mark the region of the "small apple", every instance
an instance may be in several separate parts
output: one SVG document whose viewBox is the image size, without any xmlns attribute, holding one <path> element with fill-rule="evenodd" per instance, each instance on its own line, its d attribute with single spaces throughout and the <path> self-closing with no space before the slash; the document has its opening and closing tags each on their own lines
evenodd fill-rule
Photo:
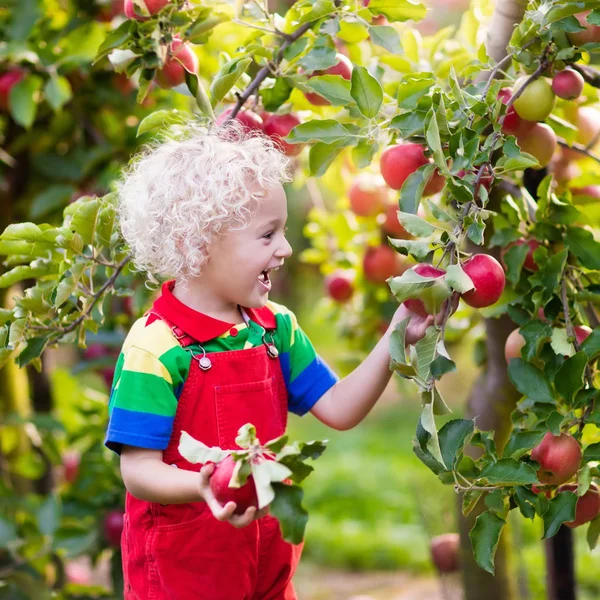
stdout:
<svg viewBox="0 0 600 600">
<path fill-rule="evenodd" d="M 522 238 L 507 245 L 501 252 L 501 261 L 506 271 L 507 268 L 504 260 L 504 256 L 511 247 L 517 246 L 521 246 L 525 244 L 529 245 L 529 250 L 526 256 L 523 266 L 526 270 L 533 272 L 537 271 L 539 267 L 535 262 L 533 257 L 533 253 L 541 244 L 537 240 L 533 239 L 526 240 Z"/>
<path fill-rule="evenodd" d="M 496 303 L 502 294 L 506 282 L 504 272 L 499 262 L 491 256 L 486 254 L 475 254 L 462 265 L 463 270 L 472 280 L 474 287 L 475 288 L 461 295 L 466 304 L 475 308 L 481 308 L 490 306 Z"/>
<path fill-rule="evenodd" d="M 460 567 L 460 537 L 458 533 L 447 533 L 435 537 L 431 540 L 430 549 L 432 561 L 440 573 L 449 573 L 457 571 Z"/>
<path fill-rule="evenodd" d="M 536 123 L 532 129 L 528 133 L 517 137 L 517 141 L 522 151 L 530 154 L 536 158 L 539 164 L 539 169 L 549 165 L 558 147 L 558 143 L 556 135 L 551 127 L 542 123 Z"/>
<path fill-rule="evenodd" d="M 185 82 L 185 77 L 186 71 L 192 73 L 197 73 L 199 64 L 196 54 L 191 50 L 189 46 L 176 37 L 173 40 L 169 50 L 168 56 L 163 67 L 156 71 L 156 75 L 155 79 L 158 85 L 164 89 L 169 89 L 177 86 Z"/>
<path fill-rule="evenodd" d="M 578 498 L 576 503 L 575 518 L 573 521 L 566 522 L 563 524 L 570 528 L 576 528 L 595 519 L 600 513 L 600 490 L 596 484 L 592 482 L 587 492 L 582 496 Z M 558 493 L 566 492 L 577 493 L 577 484 L 564 484 L 557 489 Z"/>
<path fill-rule="evenodd" d="M 324 281 L 326 292 L 328 296 L 337 302 L 344 303 L 352 297 L 354 290 L 353 278 L 351 274 L 342 270 L 337 270 L 327 276 Z"/>
<path fill-rule="evenodd" d="M 302 150 L 303 144 L 292 144 L 283 140 L 291 131 L 295 127 L 301 123 L 296 115 L 290 113 L 283 115 L 273 114 L 263 117 L 263 132 L 272 139 L 285 155 L 290 156 L 297 156 Z"/>
<path fill-rule="evenodd" d="M 445 282 L 443 278 L 446 273 L 445 269 L 441 269 L 427 263 L 422 263 L 412 268 L 415 273 L 423 277 L 440 279 L 430 287 L 422 290 L 420 298 L 409 298 L 402 303 L 412 312 L 423 317 L 437 313 L 440 309 L 444 301 L 449 297 L 451 290 Z"/>
<path fill-rule="evenodd" d="M 502 130 L 505 134 L 517 136 L 527 133 L 534 125 L 534 122 L 522 119 L 516 112 L 514 106 L 511 105 L 504 116 L 502 122 Z M 498 96 L 505 105 L 508 103 L 512 96 L 512 90 L 509 88 L 502 88 L 499 93 Z"/>
<path fill-rule="evenodd" d="M 555 75 L 552 81 L 552 89 L 558 98 L 569 100 L 573 100 L 579 97 L 583 90 L 585 82 L 580 73 L 572 69 L 565 69 Z"/>
<path fill-rule="evenodd" d="M 382 211 L 387 203 L 389 191 L 382 177 L 371 173 L 364 172 L 357 175 L 350 186 L 348 194 L 350 209 L 357 215 L 365 217 L 374 216 Z"/>
<path fill-rule="evenodd" d="M 347 80 L 351 79 L 353 64 L 347 57 L 340 53 L 336 53 L 336 58 L 337 62 L 332 66 L 326 69 L 313 72 L 309 77 L 328 75 L 338 75 Z M 323 106 L 330 105 L 330 102 L 315 92 L 305 92 L 305 96 L 308 101 L 314 105 L 319 106 Z"/>
<path fill-rule="evenodd" d="M 109 545 L 114 548 L 118 548 L 120 546 L 124 523 L 124 511 L 121 509 L 114 509 L 109 511 L 104 518 L 103 525 L 103 530 L 104 538 Z"/>
<path fill-rule="evenodd" d="M 251 506 L 258 507 L 258 499 L 256 489 L 252 475 L 248 477 L 246 484 L 239 488 L 228 487 L 235 467 L 235 460 L 230 456 L 227 457 L 215 465 L 215 469 L 210 478 L 210 486 L 213 493 L 218 502 L 224 505 L 228 502 L 236 502 L 236 508 L 233 514 L 242 514 Z"/>
<path fill-rule="evenodd" d="M 519 329 L 517 328 L 510 333 L 506 340 L 505 345 L 505 357 L 507 364 L 511 362 L 509 361 L 514 358 L 521 358 L 521 350 L 524 346 L 526 342 Z"/>
<path fill-rule="evenodd" d="M 9 108 L 9 102 L 10 90 L 25 77 L 25 71 L 18 68 L 11 68 L 0 76 L 0 111 L 7 111 Z"/>
<path fill-rule="evenodd" d="M 261 117 L 255 113 L 249 110 L 239 111 L 234 118 L 236 120 L 243 125 L 243 129 L 247 132 L 254 131 L 258 131 L 262 133 L 264 125 Z M 216 125 L 222 125 L 226 122 L 233 111 L 233 108 L 229 108 L 221 113 L 216 120 Z"/>
<path fill-rule="evenodd" d="M 545 78 L 538 78 L 532 82 L 525 88 L 520 96 L 514 101 L 513 105 L 517 114 L 523 119 L 530 121 L 543 121 L 549 116 L 555 106 L 556 98 L 551 86 Z M 522 88 L 530 77 L 526 75 L 517 79 L 513 87 L 513 95 Z"/>
<path fill-rule="evenodd" d="M 578 471 L 582 456 L 580 444 L 574 437 L 567 433 L 561 433 L 558 437 L 548 431 L 540 443 L 532 449 L 531 458 L 541 464 L 537 474 L 538 479 L 542 484 L 558 485 L 567 481 Z"/>
<path fill-rule="evenodd" d="M 136 9 L 134 0 L 124 0 L 124 14 L 130 19 L 134 19 L 140 21 L 145 21 L 149 18 L 136 13 Z M 169 0 L 142 0 L 151 16 L 155 15 L 171 1 Z"/>
<path fill-rule="evenodd" d="M 363 262 L 363 267 L 365 278 L 369 281 L 373 283 L 383 284 L 391 277 L 398 275 L 404 270 L 399 254 L 394 249 L 389 246 L 382 245 L 375 247 L 369 247 L 365 254 Z"/>
</svg>

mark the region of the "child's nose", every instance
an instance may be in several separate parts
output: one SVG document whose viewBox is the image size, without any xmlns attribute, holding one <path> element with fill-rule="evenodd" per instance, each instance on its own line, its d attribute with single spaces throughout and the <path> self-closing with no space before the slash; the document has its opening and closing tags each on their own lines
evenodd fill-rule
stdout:
<svg viewBox="0 0 600 600">
<path fill-rule="evenodd" d="M 293 252 L 293 250 L 287 239 L 284 238 L 283 242 L 279 249 L 278 254 L 280 256 L 283 258 L 287 258 L 291 256 Z"/>
</svg>

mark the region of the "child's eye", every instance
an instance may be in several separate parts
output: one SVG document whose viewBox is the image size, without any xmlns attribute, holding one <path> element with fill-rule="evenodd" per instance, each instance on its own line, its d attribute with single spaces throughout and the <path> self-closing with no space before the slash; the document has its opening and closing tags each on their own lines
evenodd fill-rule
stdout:
<svg viewBox="0 0 600 600">
<path fill-rule="evenodd" d="M 267 239 L 271 239 L 274 233 L 275 232 L 271 231 L 264 235 L 263 234 L 263 238 Z"/>
</svg>

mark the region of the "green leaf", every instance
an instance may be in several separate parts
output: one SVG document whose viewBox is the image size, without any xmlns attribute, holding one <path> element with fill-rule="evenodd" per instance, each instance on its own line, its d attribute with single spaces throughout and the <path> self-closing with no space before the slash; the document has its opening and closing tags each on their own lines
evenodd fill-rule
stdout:
<svg viewBox="0 0 600 600">
<path fill-rule="evenodd" d="M 525 518 L 533 520 L 535 517 L 535 504 L 537 501 L 537 495 L 532 492 L 524 486 L 517 486 L 515 490 L 514 498 L 519 508 L 521 513 Z"/>
<path fill-rule="evenodd" d="M 437 344 L 439 336 L 439 332 L 436 327 L 430 326 L 426 331 L 425 336 L 418 341 L 414 346 L 416 355 L 416 366 L 418 375 L 424 381 L 428 381 L 431 375 L 430 370 L 430 366 L 435 357 Z"/>
<path fill-rule="evenodd" d="M 416 109 L 422 99 L 426 100 L 425 96 L 436 83 L 434 79 L 427 73 L 419 73 L 405 76 L 398 86 L 397 94 L 398 106 L 405 109 Z"/>
<path fill-rule="evenodd" d="M 540 402 L 555 403 L 554 395 L 549 382 L 541 371 L 531 364 L 527 363 L 520 358 L 513 358 L 508 366 L 509 377 L 512 382 L 520 393 L 533 400 Z"/>
<path fill-rule="evenodd" d="M 375 14 L 383 14 L 391 21 L 406 21 L 411 20 L 418 21 L 425 17 L 427 10 L 425 6 L 417 2 L 410 0 L 371 0 L 368 9 Z"/>
<path fill-rule="evenodd" d="M 333 47 L 327 46 L 316 46 L 298 61 L 298 65 L 308 72 L 312 72 L 316 70 L 324 70 L 336 64 L 337 62 L 336 51 Z M 299 41 L 306 38 L 300 38 Z"/>
<path fill-rule="evenodd" d="M 37 113 L 38 105 L 38 93 L 42 86 L 43 82 L 42 78 L 36 75 L 28 75 L 10 89 L 9 100 L 9 105 L 11 114 L 14 120 L 26 129 L 30 128 L 34 122 Z"/>
<path fill-rule="evenodd" d="M 529 361 L 538 355 L 541 349 L 542 345 L 551 339 L 552 328 L 549 324 L 538 320 L 530 321 L 520 328 L 519 331 L 525 340 L 525 345 L 522 351 L 522 354 L 527 362 Z"/>
<path fill-rule="evenodd" d="M 556 374 L 555 379 L 555 386 L 558 393 L 570 404 L 578 391 L 583 388 L 585 369 L 588 362 L 588 358 L 585 352 L 580 351 L 565 361 Z"/>
<path fill-rule="evenodd" d="M 311 21 L 315 21 L 330 14 L 335 13 L 336 7 L 333 0 L 315 0 L 312 5 L 311 10 L 303 14 L 299 21 L 299 24 L 307 23 Z"/>
<path fill-rule="evenodd" d="M 439 127 L 437 121 L 437 114 L 430 110 L 430 121 L 426 131 L 426 138 L 430 149 L 432 150 L 434 159 L 436 164 L 443 174 L 449 174 L 445 156 L 442 150 Z"/>
<path fill-rule="evenodd" d="M 52 271 L 49 269 L 47 265 L 37 266 L 23 265 L 19 265 L 1 275 L 0 278 L 0 288 L 6 288 L 11 286 L 20 281 L 27 279 L 33 279 L 51 274 Z"/>
<path fill-rule="evenodd" d="M 108 54 L 114 49 L 123 46 L 130 37 L 131 35 L 133 25 L 133 21 L 129 20 L 125 20 L 114 30 L 110 31 L 99 48 L 97 55 L 94 60 L 95 63 Z"/>
<path fill-rule="evenodd" d="M 543 514 L 544 526 L 544 530 L 543 539 L 553 537 L 563 523 L 574 520 L 577 500 L 576 494 L 566 491 L 558 494 L 549 501 L 549 509 Z"/>
<path fill-rule="evenodd" d="M 196 101 L 196 104 L 201 112 L 209 117 L 209 118 L 214 119 L 214 113 L 212 105 L 199 77 L 196 73 L 191 73 L 185 70 L 185 78 L 186 84 Z"/>
<path fill-rule="evenodd" d="M 296 126 L 287 137 L 290 142 L 299 143 L 321 142 L 327 144 L 332 144 L 338 142 L 346 142 L 352 136 L 342 124 L 335 120 L 327 120 L 313 120 Z"/>
<path fill-rule="evenodd" d="M 570 250 L 579 260 L 584 267 L 595 270 L 600 270 L 600 243 L 595 240 L 592 233 L 580 227 L 568 227 L 564 240 L 566 245 Z"/>
<path fill-rule="evenodd" d="M 68 79 L 65 77 L 54 75 L 46 82 L 44 91 L 48 102 L 55 111 L 57 111 L 72 98 L 72 92 L 71 85 Z"/>
<path fill-rule="evenodd" d="M 41 356 L 49 341 L 50 335 L 29 338 L 25 347 L 16 360 L 19 367 L 23 367 Z"/>
<path fill-rule="evenodd" d="M 420 419 L 420 423 L 425 432 L 429 434 L 425 447 L 434 459 L 447 470 L 448 468 L 443 459 L 439 442 L 437 430 L 435 424 L 433 406 L 433 393 L 431 393 L 431 400 L 424 405 Z"/>
<path fill-rule="evenodd" d="M 474 421 L 469 419 L 455 419 L 445 423 L 438 433 L 439 443 L 444 464 L 450 469 L 455 469 L 462 453 L 464 447 L 474 430 Z"/>
<path fill-rule="evenodd" d="M 333 143 L 332 144 L 317 142 L 310 148 L 309 155 L 309 168 L 311 176 L 322 176 L 328 169 L 347 144 L 343 142 Z"/>
<path fill-rule="evenodd" d="M 589 360 L 596 358 L 600 355 L 600 328 L 595 328 L 592 332 L 585 340 L 581 346 L 581 348 L 587 355 Z"/>
<path fill-rule="evenodd" d="M 481 473 L 481 477 L 487 479 L 490 484 L 505 485 L 525 485 L 537 483 L 537 477 L 536 470 L 528 464 L 511 458 L 503 458 L 495 462 L 491 463 L 484 468 Z"/>
<path fill-rule="evenodd" d="M 446 271 L 445 280 L 446 282 L 452 289 L 461 294 L 469 291 L 475 287 L 470 277 L 467 275 L 459 264 L 449 265 Z"/>
<path fill-rule="evenodd" d="M 218 447 L 208 447 L 203 443 L 195 439 L 186 432 L 182 431 L 178 448 L 179 452 L 184 459 L 193 464 L 202 464 L 208 462 L 218 463 L 228 456 L 230 453 Z"/>
<path fill-rule="evenodd" d="M 405 240 L 388 238 L 391 245 L 395 248 L 401 251 L 402 254 L 406 255 L 410 254 L 419 261 L 421 261 L 425 259 L 431 251 L 431 247 L 430 242 L 422 240 Z"/>
<path fill-rule="evenodd" d="M 368 30 L 372 43 L 384 48 L 393 54 L 402 54 L 402 49 L 398 32 L 392 26 L 370 26 Z"/>
<path fill-rule="evenodd" d="M 507 458 L 518 459 L 540 443 L 546 432 L 544 431 L 522 431 L 514 430 L 511 435 L 503 450 L 503 456 Z"/>
<path fill-rule="evenodd" d="M 477 517 L 475 525 L 470 533 L 470 537 L 476 562 L 484 570 L 494 575 L 494 557 L 499 541 L 501 533 L 506 521 L 502 519 L 492 512 L 486 511 Z"/>
<path fill-rule="evenodd" d="M 137 134 L 138 137 L 144 133 L 155 130 L 159 130 L 165 127 L 168 127 L 174 124 L 181 124 L 185 123 L 185 118 L 183 114 L 176 109 L 165 109 L 155 111 L 146 116 L 140 123 L 138 127 Z"/>
<path fill-rule="evenodd" d="M 302 86 L 312 90 L 330 102 L 334 106 L 346 106 L 352 103 L 353 100 L 350 89 L 351 83 L 347 80 L 338 75 L 322 75 L 312 77 Z"/>
<path fill-rule="evenodd" d="M 598 539 L 600 535 L 600 515 L 591 521 L 587 531 L 587 540 L 590 550 L 594 550 L 596 547 Z"/>
<path fill-rule="evenodd" d="M 267 112 L 274 112 L 278 110 L 281 105 L 287 101 L 293 89 L 284 77 L 278 77 L 272 87 L 268 88 L 261 86 L 259 93 L 262 99 L 264 108 Z"/>
<path fill-rule="evenodd" d="M 52 536 L 58 528 L 60 521 L 60 506 L 58 502 L 58 498 L 53 494 L 49 494 L 38 510 L 37 513 L 38 528 L 43 535 Z"/>
<path fill-rule="evenodd" d="M 436 228 L 420 217 L 409 212 L 398 211 L 397 215 L 400 223 L 409 234 L 418 237 L 428 237 L 434 232 Z"/>
<path fill-rule="evenodd" d="M 600 461 L 600 442 L 596 442 L 588 445 L 585 449 L 583 454 L 583 458 L 584 462 L 596 461 Z"/>
<path fill-rule="evenodd" d="M 364 66 L 355 65 L 352 72 L 350 93 L 353 99 L 355 100 L 360 111 L 366 118 L 375 118 L 378 114 L 382 104 L 383 98 L 383 91 L 381 85 L 378 80 L 371 75 Z"/>
<path fill-rule="evenodd" d="M 400 210 L 406 213 L 417 214 L 418 208 L 420 204 L 424 188 L 431 175 L 436 167 L 430 163 L 419 168 L 408 177 L 401 188 L 399 204 Z"/>
<path fill-rule="evenodd" d="M 523 244 L 519 245 L 513 245 L 503 254 L 503 260 L 507 267 L 506 279 L 514 285 L 518 283 L 525 260 L 530 249 L 527 244 Z"/>
<path fill-rule="evenodd" d="M 406 328 L 407 328 L 410 321 L 409 317 L 397 323 L 390 337 L 389 353 L 392 360 L 397 363 L 402 364 L 407 364 L 405 341 Z"/>
<path fill-rule="evenodd" d="M 450 372 L 456 371 L 456 364 L 450 359 L 442 355 L 438 355 L 431 363 L 430 368 L 431 376 L 435 379 L 439 380 L 444 375 Z"/>
<path fill-rule="evenodd" d="M 296 485 L 288 485 L 280 483 L 274 483 L 275 497 L 270 506 L 270 513 L 279 520 L 282 533 L 284 539 L 293 544 L 298 544 L 302 542 L 308 518 L 308 514 L 302 505 L 303 489 Z"/>
</svg>

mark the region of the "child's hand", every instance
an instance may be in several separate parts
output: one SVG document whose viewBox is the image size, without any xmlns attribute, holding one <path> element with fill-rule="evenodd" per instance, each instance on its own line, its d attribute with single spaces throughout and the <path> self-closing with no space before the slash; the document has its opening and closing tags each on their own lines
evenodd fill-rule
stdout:
<svg viewBox="0 0 600 600">
<path fill-rule="evenodd" d="M 253 521 L 266 515 L 269 510 L 268 506 L 259 510 L 255 507 L 249 507 L 242 515 L 234 514 L 236 507 L 236 502 L 229 502 L 224 506 L 219 503 L 215 497 L 210 486 L 210 477 L 214 471 L 215 466 L 212 462 L 203 466 L 200 472 L 200 482 L 199 487 L 201 495 L 215 518 L 220 521 L 227 521 L 236 528 L 240 528 L 245 527 Z"/>
</svg>

